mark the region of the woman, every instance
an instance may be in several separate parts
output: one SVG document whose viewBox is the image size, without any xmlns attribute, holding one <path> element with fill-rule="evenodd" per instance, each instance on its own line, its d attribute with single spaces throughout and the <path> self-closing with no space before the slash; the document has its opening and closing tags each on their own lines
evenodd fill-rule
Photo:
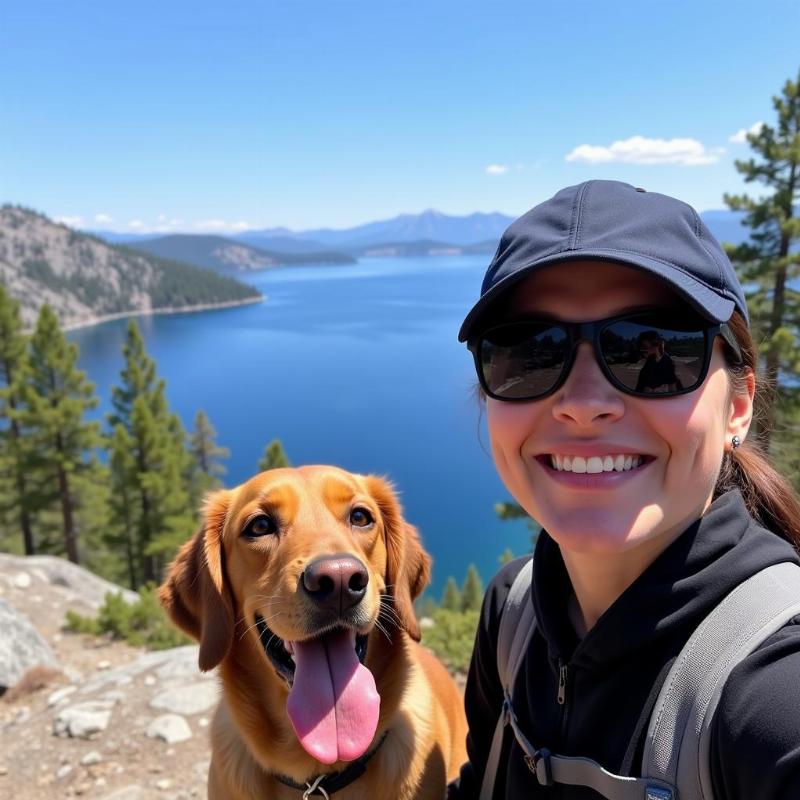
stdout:
<svg viewBox="0 0 800 800">
<path fill-rule="evenodd" d="M 484 278 L 481 298 L 464 321 L 459 338 L 472 348 L 485 400 L 495 467 L 512 496 L 544 527 L 534 550 L 531 596 L 537 623 L 510 695 L 519 726 L 533 746 L 566 756 L 582 756 L 619 775 L 639 775 L 648 720 L 667 670 L 699 624 L 733 588 L 771 563 L 798 562 L 795 546 L 800 540 L 800 504 L 786 481 L 775 472 L 749 437 L 755 397 L 755 357 L 743 291 L 727 258 L 691 207 L 671 198 L 612 181 L 594 181 L 563 190 L 510 225 Z M 800 615 L 770 636 L 730 674 L 712 722 L 709 761 L 715 799 L 800 798 Z M 498 620 L 510 587 L 525 558 L 505 566 L 488 586 L 466 688 L 469 760 L 449 792 L 450 798 L 477 798 L 503 698 L 496 662 Z M 599 798 L 592 789 L 558 784 L 544 789 L 526 764 L 515 736 L 507 729 L 492 798 Z M 638 382 L 643 363 L 638 337 L 656 331 L 674 361 L 677 379 L 645 390 Z"/>
</svg>

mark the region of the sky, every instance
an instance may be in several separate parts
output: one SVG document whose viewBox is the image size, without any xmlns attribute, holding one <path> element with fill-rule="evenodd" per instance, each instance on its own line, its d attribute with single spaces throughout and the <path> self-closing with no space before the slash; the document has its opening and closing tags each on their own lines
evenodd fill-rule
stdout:
<svg viewBox="0 0 800 800">
<path fill-rule="evenodd" d="M 775 118 L 771 99 L 800 68 L 800 4 L 797 0 L 729 1 L 574 0 L 570 3 L 451 0 L 307 0 L 213 3 L 202 0 L 138 0 L 134 3 L 9 0 L 0 4 L 0 202 L 20 203 L 78 228 L 132 232 L 173 231 L 229 233 L 254 228 L 341 228 L 432 208 L 451 215 L 498 211 L 515 217 L 563 187 L 591 178 L 614 178 L 680 197 L 701 211 L 724 207 L 723 192 L 759 191 L 742 183 L 733 162 L 750 154 L 742 132 Z"/>
</svg>

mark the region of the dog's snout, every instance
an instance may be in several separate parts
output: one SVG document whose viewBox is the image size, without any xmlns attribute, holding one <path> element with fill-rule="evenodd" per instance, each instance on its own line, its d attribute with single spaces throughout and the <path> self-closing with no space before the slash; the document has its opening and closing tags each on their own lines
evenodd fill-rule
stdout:
<svg viewBox="0 0 800 800">
<path fill-rule="evenodd" d="M 365 595 L 369 579 L 369 574 L 364 564 L 355 556 L 344 554 L 316 558 L 308 564 L 302 575 L 301 585 L 309 596 L 321 607 L 340 613 L 356 605 Z"/>
</svg>

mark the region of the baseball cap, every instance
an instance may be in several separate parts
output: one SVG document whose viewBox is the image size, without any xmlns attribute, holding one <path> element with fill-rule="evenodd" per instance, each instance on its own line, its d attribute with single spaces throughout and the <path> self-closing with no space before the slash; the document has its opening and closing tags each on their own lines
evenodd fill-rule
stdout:
<svg viewBox="0 0 800 800">
<path fill-rule="evenodd" d="M 522 279 L 542 266 L 579 259 L 613 261 L 633 266 L 660 277 L 682 296 L 703 316 L 714 322 L 726 322 L 736 308 L 749 321 L 745 296 L 730 260 L 693 208 L 680 200 L 618 181 L 592 180 L 562 190 L 513 222 L 504 233 L 483 280 L 480 298 L 466 316 L 459 332 L 459 341 L 466 341 L 477 333 L 494 301 Z"/>
</svg>

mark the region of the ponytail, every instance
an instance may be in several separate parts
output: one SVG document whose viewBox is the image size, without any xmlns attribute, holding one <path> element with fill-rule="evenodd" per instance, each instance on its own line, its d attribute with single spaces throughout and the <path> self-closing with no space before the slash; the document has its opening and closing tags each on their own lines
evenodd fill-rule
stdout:
<svg viewBox="0 0 800 800">
<path fill-rule="evenodd" d="M 800 551 L 800 499 L 789 481 L 778 472 L 757 441 L 757 437 L 751 434 L 740 447 L 726 454 L 714 491 L 714 498 L 732 489 L 739 489 L 748 510 L 758 523 L 782 537 Z M 746 322 L 739 312 L 735 311 L 728 324 L 742 351 L 743 364 L 728 363 L 728 370 L 733 393 L 745 391 L 745 376 L 750 369 L 756 374 L 757 358 L 755 345 Z M 757 385 L 755 402 L 756 416 L 763 407 L 768 389 L 767 385 Z"/>
</svg>

